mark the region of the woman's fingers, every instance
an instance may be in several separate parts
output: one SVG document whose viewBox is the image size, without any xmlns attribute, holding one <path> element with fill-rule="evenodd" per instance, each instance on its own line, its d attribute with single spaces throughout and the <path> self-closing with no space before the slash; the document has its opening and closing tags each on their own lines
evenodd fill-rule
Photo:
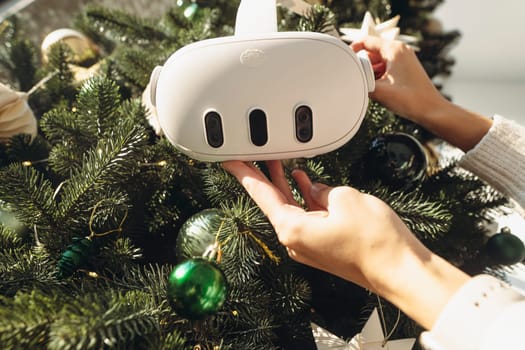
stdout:
<svg viewBox="0 0 525 350">
<path fill-rule="evenodd" d="M 270 182 L 262 172 L 254 166 L 240 161 L 227 161 L 222 164 L 223 168 L 237 178 L 237 179 L 243 186 L 251 197 L 274 225 L 278 225 L 284 220 L 291 215 L 295 215 L 299 212 L 304 212 L 302 209 L 294 205 L 290 205 L 289 200 L 274 184 Z"/>
<path fill-rule="evenodd" d="M 293 176 L 295 180 L 304 199 L 309 210 L 315 211 L 320 210 L 326 210 L 326 207 L 316 201 L 312 196 L 312 187 L 313 185 L 307 174 L 303 171 L 297 169 L 292 172 L 292 176 Z"/>
<path fill-rule="evenodd" d="M 272 183 L 279 189 L 282 194 L 286 197 L 289 204 L 299 206 L 295 200 L 291 190 L 282 165 L 281 161 L 276 160 L 272 160 L 266 162 L 270 175 Z"/>
</svg>

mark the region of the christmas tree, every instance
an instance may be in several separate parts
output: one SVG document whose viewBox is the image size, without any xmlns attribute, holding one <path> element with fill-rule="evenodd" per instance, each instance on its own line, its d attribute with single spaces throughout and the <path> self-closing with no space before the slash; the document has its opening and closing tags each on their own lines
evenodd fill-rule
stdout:
<svg viewBox="0 0 525 350">
<path fill-rule="evenodd" d="M 37 44 L 24 37 L 23 24 L 14 16 L 0 23 L 2 75 L 15 90 L 29 92 L 28 103 L 38 121 L 39 133 L 32 136 L 17 133 L 0 145 L 0 344 L 3 349 L 316 349 L 311 321 L 348 340 L 358 332 L 374 307 L 380 307 L 393 338 L 417 337 L 421 329 L 404 316 L 396 322 L 398 310 L 356 285 L 292 261 L 277 240 L 269 222 L 236 181 L 216 163 L 201 162 L 181 154 L 161 134 L 154 122 L 154 109 L 142 100 L 154 66 L 162 65 L 172 53 L 192 42 L 232 34 L 239 1 L 223 0 L 195 1 L 179 0 L 158 19 L 124 11 L 88 5 L 72 22 L 84 42 L 83 50 L 61 38 L 41 52 Z M 397 116 L 373 101 L 356 136 L 340 149 L 314 158 L 286 160 L 286 168 L 302 167 L 313 179 L 332 185 L 349 185 L 387 201 L 421 240 L 434 251 L 469 273 L 479 272 L 492 263 L 484 255 L 490 211 L 506 203 L 505 198 L 471 174 L 456 167 L 456 158 L 443 156 L 434 146 L 440 142 L 427 131 Z M 278 7 L 279 31 L 329 31 L 360 27 L 366 11 L 381 23 L 398 15 L 400 32 L 416 38 L 417 54 L 431 78 L 450 74 L 454 61 L 447 55 L 460 33 L 443 31 L 431 14 L 442 1 L 376 0 L 318 0 L 309 12 L 299 15 L 285 6 Z M 212 294 L 194 298 L 190 289 L 214 290 Z M 501 261 L 514 264 L 516 258 Z M 393 156 L 390 147 L 399 150 Z"/>
</svg>

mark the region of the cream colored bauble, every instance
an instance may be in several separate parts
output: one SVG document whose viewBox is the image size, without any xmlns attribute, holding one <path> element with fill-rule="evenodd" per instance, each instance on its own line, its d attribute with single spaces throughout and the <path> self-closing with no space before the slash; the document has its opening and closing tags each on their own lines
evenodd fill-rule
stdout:
<svg viewBox="0 0 525 350">
<path fill-rule="evenodd" d="M 41 45 L 41 52 L 44 63 L 48 63 L 48 55 L 52 46 L 60 42 L 61 42 L 69 46 L 74 54 L 73 61 L 77 64 L 82 64 L 87 61 L 94 61 L 98 57 L 99 49 L 88 37 L 76 30 L 67 28 L 63 28 L 50 32 L 44 39 Z"/>
<path fill-rule="evenodd" d="M 27 102 L 28 95 L 26 93 L 14 91 L 7 86 L 0 83 L 0 142 L 3 143 L 7 142 L 12 136 L 19 134 L 26 134 L 31 135 L 32 139 L 37 135 L 37 122 L 35 117 Z"/>
</svg>

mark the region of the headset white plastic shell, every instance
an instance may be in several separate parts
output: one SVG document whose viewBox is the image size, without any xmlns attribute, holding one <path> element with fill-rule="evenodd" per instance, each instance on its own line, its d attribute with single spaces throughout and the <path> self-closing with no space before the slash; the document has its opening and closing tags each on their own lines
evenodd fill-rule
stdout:
<svg viewBox="0 0 525 350">
<path fill-rule="evenodd" d="M 368 92 L 374 89 L 373 72 L 367 58 L 357 56 L 344 42 L 325 34 L 308 32 L 277 32 L 258 35 L 224 37 L 197 42 L 184 47 L 177 51 L 168 59 L 163 67 L 154 69 L 151 80 L 152 102 L 156 107 L 161 128 L 170 142 L 181 151 L 193 158 L 205 161 L 219 161 L 236 159 L 249 161 L 309 157 L 332 151 L 349 141 L 357 131 L 368 108 Z M 307 105 L 313 110 L 313 138 L 308 143 L 300 143 L 295 136 L 294 111 L 299 105 Z M 267 116 L 268 142 L 262 146 L 256 146 L 250 141 L 248 113 L 255 108 L 263 110 Z M 204 124 L 204 116 L 210 109 L 221 115 L 224 142 L 220 148 L 213 148 L 207 142 Z"/>
</svg>

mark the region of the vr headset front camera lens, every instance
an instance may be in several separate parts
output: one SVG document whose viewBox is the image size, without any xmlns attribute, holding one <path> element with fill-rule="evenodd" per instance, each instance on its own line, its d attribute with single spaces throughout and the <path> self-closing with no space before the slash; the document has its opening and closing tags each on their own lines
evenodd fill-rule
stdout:
<svg viewBox="0 0 525 350">
<path fill-rule="evenodd" d="M 303 143 L 309 142 L 313 136 L 313 114 L 311 108 L 307 106 L 303 105 L 296 108 L 295 113 L 295 126 L 296 136 L 297 140 Z"/>
</svg>

